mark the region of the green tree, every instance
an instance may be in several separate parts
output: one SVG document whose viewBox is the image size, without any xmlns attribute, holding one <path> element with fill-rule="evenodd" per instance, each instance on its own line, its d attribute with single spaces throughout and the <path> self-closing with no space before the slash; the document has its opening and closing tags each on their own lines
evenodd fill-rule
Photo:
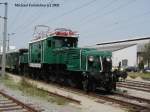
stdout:
<svg viewBox="0 0 150 112">
<path fill-rule="evenodd" d="M 148 63 L 148 67 L 150 67 L 150 42 L 146 44 L 145 45 L 144 49 L 143 58 L 144 62 L 147 62 Z"/>
<path fill-rule="evenodd" d="M 144 67 L 144 62 L 142 61 L 144 60 L 140 61 L 139 66 L 140 71 L 143 71 Z"/>
</svg>

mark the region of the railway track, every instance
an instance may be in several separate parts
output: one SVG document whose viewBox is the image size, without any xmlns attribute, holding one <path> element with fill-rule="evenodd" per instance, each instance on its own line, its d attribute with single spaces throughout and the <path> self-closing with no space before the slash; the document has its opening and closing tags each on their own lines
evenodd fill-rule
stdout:
<svg viewBox="0 0 150 112">
<path fill-rule="evenodd" d="M 54 92 L 46 91 L 49 95 L 56 96 L 63 98 L 71 102 L 73 102 L 77 104 L 81 104 L 81 101 L 76 99 L 70 98 L 72 97 L 62 95 L 55 92 L 54 94 Z M 44 89 L 44 91 L 45 91 L 45 90 Z"/>
<path fill-rule="evenodd" d="M 95 101 L 99 103 L 101 103 L 104 101 L 105 102 L 111 102 L 116 104 L 120 104 L 119 105 L 124 107 L 129 108 L 134 112 L 139 112 L 143 111 L 146 112 L 150 112 L 150 100 L 148 99 L 137 97 L 126 94 L 116 92 L 109 94 L 102 93 L 102 94 L 98 92 L 95 93 L 91 92 L 87 94 L 84 94 L 86 93 L 80 90 L 76 89 L 75 90 L 71 88 L 71 90 L 69 87 L 69 90 L 74 91 L 77 93 L 81 93 L 88 96 L 89 97 L 93 97 L 97 99 Z M 103 101 L 101 101 L 102 99 Z"/>
<path fill-rule="evenodd" d="M 102 93 L 102 94 L 99 92 L 94 93 L 92 92 L 88 93 L 88 94 L 83 91 L 82 90 L 69 87 L 64 87 L 63 85 L 63 87 L 58 84 L 55 85 L 59 88 L 63 88 L 68 90 L 66 91 L 74 92 L 76 94 L 80 93 L 80 94 L 90 97 L 96 98 L 96 100 L 95 101 L 99 103 L 103 102 L 100 100 L 104 100 L 104 102 L 111 102 L 116 104 L 116 103 L 124 107 L 130 108 L 133 112 L 142 112 L 140 111 L 149 112 L 150 110 L 150 100 L 148 99 L 137 97 L 126 94 L 114 92 L 115 93 L 108 94 Z M 81 103 L 79 99 L 77 100 L 73 99 L 73 101 L 76 100 L 74 101 L 80 104 Z"/>
<path fill-rule="evenodd" d="M 136 112 L 139 112 L 144 110 L 144 112 L 150 112 L 150 100 L 138 97 L 132 96 L 127 94 L 117 93 L 116 92 L 111 94 L 104 94 L 106 93 L 102 94 L 102 93 L 98 91 L 95 93 L 92 92 L 91 94 L 91 92 L 89 93 L 88 94 L 83 91 L 79 89 L 68 87 L 53 83 L 49 83 L 53 85 L 54 85 L 59 89 L 64 89 L 66 91 L 72 92 L 72 93 L 81 95 L 94 98 L 96 102 L 97 102 L 101 103 L 103 99 L 104 102 L 111 102 L 116 104 L 120 104 L 119 105 L 127 108 L 131 107 L 129 108 Z M 80 99 L 78 99 L 74 102 L 80 103 Z M 55 96 L 55 93 L 51 93 L 54 94 Z M 66 98 L 68 97 L 66 96 L 65 96 Z M 58 92 L 57 94 L 59 95 Z"/>
<path fill-rule="evenodd" d="M 147 102 L 145 103 L 150 104 L 150 99 L 147 99 L 139 97 L 132 96 L 127 94 L 115 93 L 116 96 L 120 96 L 125 97 L 130 99 L 134 99 L 140 102 Z"/>
<path fill-rule="evenodd" d="M 126 88 L 133 89 L 146 92 L 150 92 L 150 85 L 147 84 L 142 82 L 137 82 L 139 83 L 135 82 L 128 81 L 126 82 L 118 82 L 117 85 L 118 87 L 122 87 Z"/>
<path fill-rule="evenodd" d="M 147 99 L 140 98 L 136 97 L 123 94 L 116 94 L 114 95 L 106 96 L 102 95 L 104 96 L 100 95 L 96 95 L 96 97 L 97 97 L 104 100 L 114 103 L 116 103 L 122 106 L 124 106 L 133 111 L 134 112 L 140 112 L 144 111 L 145 112 L 149 112 L 150 110 L 150 106 L 149 108 L 150 104 L 150 99 L 148 102 Z M 96 101 L 101 103 L 101 101 L 99 100 Z"/>
<path fill-rule="evenodd" d="M 34 106 L 30 104 L 26 104 L 9 95 L 4 92 L 1 90 L 0 91 L 0 112 L 40 112 L 44 111 L 41 109 L 37 109 L 37 107 L 32 107 Z"/>
<path fill-rule="evenodd" d="M 150 83 L 146 82 L 137 81 L 127 80 L 125 81 L 128 83 L 134 84 L 141 85 L 145 86 L 150 87 Z"/>
<path fill-rule="evenodd" d="M 148 99 L 146 99 L 138 97 L 133 96 L 126 94 L 119 93 L 115 92 L 111 94 L 105 94 L 105 92 L 102 96 L 102 94 L 98 92 L 99 93 L 94 93 L 92 92 L 88 93 L 88 94 L 81 90 L 68 87 L 62 87 L 67 89 L 67 91 L 74 92 L 76 93 L 74 94 L 81 93 L 83 95 L 90 97 L 96 98 L 96 100 L 95 101 L 99 103 L 102 103 L 101 99 L 102 100 L 104 100 L 104 102 L 110 102 L 121 105 L 121 106 L 129 108 L 130 106 L 130 109 L 134 112 L 141 112 L 139 111 L 149 112 L 150 110 L 150 100 Z M 76 101 L 80 102 L 79 100 Z"/>
</svg>

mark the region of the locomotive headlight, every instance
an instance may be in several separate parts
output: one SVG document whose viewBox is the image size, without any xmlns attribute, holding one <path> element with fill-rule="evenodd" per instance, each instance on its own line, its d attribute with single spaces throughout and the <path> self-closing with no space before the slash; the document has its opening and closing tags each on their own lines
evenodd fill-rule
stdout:
<svg viewBox="0 0 150 112">
<path fill-rule="evenodd" d="M 106 58 L 106 61 L 110 62 L 112 60 L 110 58 Z"/>
<path fill-rule="evenodd" d="M 125 69 L 121 68 L 120 71 L 123 71 Z"/>
<path fill-rule="evenodd" d="M 90 56 L 89 59 L 90 62 L 93 62 L 94 61 L 94 57 L 92 56 Z"/>
</svg>

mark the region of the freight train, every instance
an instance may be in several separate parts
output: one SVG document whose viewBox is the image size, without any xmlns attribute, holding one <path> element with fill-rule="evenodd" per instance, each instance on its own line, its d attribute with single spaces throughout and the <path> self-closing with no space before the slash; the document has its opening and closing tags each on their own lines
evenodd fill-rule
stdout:
<svg viewBox="0 0 150 112">
<path fill-rule="evenodd" d="M 73 30 L 62 28 L 58 28 L 60 29 L 56 29 L 52 32 L 49 32 L 41 36 L 36 37 L 36 39 L 33 39 L 30 43 L 29 41 L 29 45 L 28 49 L 20 49 L 17 51 L 7 52 L 6 59 L 6 68 L 10 71 L 19 72 L 17 73 L 26 75 L 25 74 L 35 79 L 36 79 L 55 82 L 62 84 L 66 84 L 75 87 L 81 88 L 86 91 L 95 91 L 97 87 L 98 88 L 101 88 L 107 91 L 110 91 L 115 90 L 116 86 L 116 74 L 112 72 L 112 63 L 111 56 L 112 58 L 112 53 L 108 51 L 98 51 L 97 49 L 91 48 L 79 48 L 78 45 L 78 39 L 79 35 L 75 32 L 71 31 Z"/>
</svg>

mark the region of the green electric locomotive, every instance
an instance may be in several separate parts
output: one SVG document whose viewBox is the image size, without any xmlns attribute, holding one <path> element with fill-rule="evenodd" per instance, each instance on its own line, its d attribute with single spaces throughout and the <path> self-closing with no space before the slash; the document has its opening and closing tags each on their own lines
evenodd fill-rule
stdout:
<svg viewBox="0 0 150 112">
<path fill-rule="evenodd" d="M 63 84 L 68 84 L 74 87 L 77 87 L 82 88 L 86 91 L 95 91 L 96 87 L 102 88 L 108 91 L 110 91 L 116 88 L 116 85 L 115 76 L 112 72 L 112 63 L 111 59 L 112 53 L 107 51 L 98 51 L 97 49 L 89 48 L 78 48 L 78 39 L 79 35 L 77 33 L 65 28 L 59 28 L 61 29 L 57 29 L 53 32 L 47 33 L 47 34 L 43 36 L 43 35 L 29 42 L 29 48 L 28 52 L 23 52 L 20 56 L 20 70 L 23 72 L 29 72 L 29 75 L 36 79 L 43 79 L 49 81 L 57 82 Z"/>
</svg>

